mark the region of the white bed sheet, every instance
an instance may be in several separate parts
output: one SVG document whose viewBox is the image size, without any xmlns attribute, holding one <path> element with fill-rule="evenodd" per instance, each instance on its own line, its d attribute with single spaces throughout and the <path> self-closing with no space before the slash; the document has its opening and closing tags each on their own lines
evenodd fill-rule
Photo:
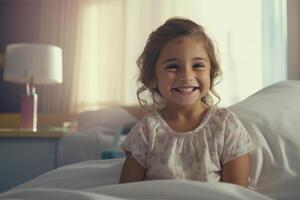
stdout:
<svg viewBox="0 0 300 200">
<path fill-rule="evenodd" d="M 236 185 L 225 183 L 207 183 L 191 181 L 162 180 L 158 181 L 152 181 L 124 184 L 118 184 L 119 177 L 124 159 L 112 159 L 110 160 L 102 160 L 88 161 L 70 165 L 56 169 L 17 187 L 7 192 L 0 194 L 0 199 L 83 199 L 175 199 L 230 199 L 259 200 L 282 199 L 286 200 L 291 199 L 299 199 L 300 193 L 298 186 L 300 183 L 300 177 L 295 177 L 285 181 L 273 183 L 272 185 L 265 186 L 261 188 L 256 188 L 256 191 L 244 188 Z"/>
<path fill-rule="evenodd" d="M 252 155 L 251 164 L 251 176 L 250 185 L 254 188 L 262 188 L 269 185 L 288 181 L 300 175 L 300 104 L 300 81 L 289 80 L 277 83 L 261 90 L 241 102 L 230 107 L 230 108 L 240 119 L 249 133 L 256 147 L 255 151 Z"/>
<path fill-rule="evenodd" d="M 236 185 L 225 183 L 207 183 L 192 181 L 160 180 L 161 181 L 150 181 L 126 184 L 118 184 L 119 177 L 124 159 L 113 159 L 107 160 L 88 161 L 67 166 L 60 168 L 45 174 L 37 178 L 0 195 L 0 199 L 76 199 L 187 199 L 229 199 L 233 200 L 237 199 L 254 200 L 270 200 L 271 198 L 259 193 Z"/>
</svg>

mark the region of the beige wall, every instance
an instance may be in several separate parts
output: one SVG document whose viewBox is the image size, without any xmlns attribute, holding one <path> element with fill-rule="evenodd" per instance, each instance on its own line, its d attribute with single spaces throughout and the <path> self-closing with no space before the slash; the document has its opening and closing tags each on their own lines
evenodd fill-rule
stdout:
<svg viewBox="0 0 300 200">
<path fill-rule="evenodd" d="M 300 1 L 298 0 L 287 0 L 287 26 L 288 48 L 288 57 L 287 55 L 288 63 L 288 79 L 295 79 L 300 80 Z"/>
<path fill-rule="evenodd" d="M 0 0 L 0 53 L 4 53 L 6 46 L 11 43 L 24 42 L 39 42 L 40 16 L 40 0 Z"/>
</svg>

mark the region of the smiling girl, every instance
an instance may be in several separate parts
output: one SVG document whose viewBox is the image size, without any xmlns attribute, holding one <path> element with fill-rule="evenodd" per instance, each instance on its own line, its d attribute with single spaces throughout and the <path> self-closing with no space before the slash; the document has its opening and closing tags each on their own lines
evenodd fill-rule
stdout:
<svg viewBox="0 0 300 200">
<path fill-rule="evenodd" d="M 255 149 L 247 132 L 237 117 L 229 110 L 214 105 L 210 92 L 219 98 L 213 88 L 216 78 L 222 74 L 215 53 L 214 45 L 201 26 L 190 20 L 181 18 L 171 18 L 150 35 L 144 51 L 137 61 L 140 71 L 140 76 L 139 80 L 142 84 L 137 93 L 140 102 L 144 107 L 146 101 L 140 97 L 142 92 L 149 91 L 152 95 L 153 104 L 158 104 L 157 109 L 140 120 L 132 129 L 122 146 L 127 155 L 120 178 L 120 183 L 139 181 L 145 180 L 166 179 L 195 180 L 199 181 L 216 182 L 220 181 L 233 183 L 247 187 L 250 166 L 249 152 Z"/>
</svg>

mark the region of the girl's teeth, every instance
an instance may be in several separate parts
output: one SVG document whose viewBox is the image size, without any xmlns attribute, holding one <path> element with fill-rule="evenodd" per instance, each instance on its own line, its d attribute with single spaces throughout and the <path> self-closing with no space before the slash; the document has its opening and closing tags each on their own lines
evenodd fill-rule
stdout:
<svg viewBox="0 0 300 200">
<path fill-rule="evenodd" d="M 179 90 L 181 92 L 192 92 L 193 90 L 193 88 L 177 88 L 177 90 Z"/>
</svg>

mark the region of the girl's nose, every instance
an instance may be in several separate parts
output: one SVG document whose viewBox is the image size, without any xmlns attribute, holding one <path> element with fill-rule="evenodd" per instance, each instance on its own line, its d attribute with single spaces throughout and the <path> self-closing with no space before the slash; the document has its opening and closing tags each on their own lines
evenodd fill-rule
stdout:
<svg viewBox="0 0 300 200">
<path fill-rule="evenodd" d="M 182 71 L 180 79 L 182 81 L 190 81 L 194 80 L 194 73 L 192 69 L 189 69 L 189 67 L 185 67 Z"/>
</svg>

